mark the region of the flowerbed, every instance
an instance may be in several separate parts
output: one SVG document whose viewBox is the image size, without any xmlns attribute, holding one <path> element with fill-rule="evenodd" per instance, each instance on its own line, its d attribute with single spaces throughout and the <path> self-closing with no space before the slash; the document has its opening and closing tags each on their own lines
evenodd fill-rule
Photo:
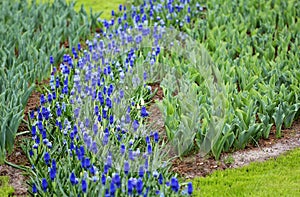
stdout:
<svg viewBox="0 0 300 197">
<path fill-rule="evenodd" d="M 52 68 L 49 90 L 41 98 L 41 107 L 30 114 L 30 124 L 32 140 L 27 143 L 26 148 L 32 168 L 32 194 L 44 196 L 51 195 L 62 196 L 77 195 L 124 196 L 131 195 L 136 196 L 141 195 L 148 196 L 159 195 L 163 196 L 192 195 L 192 183 L 185 183 L 169 170 L 165 141 L 161 140 L 159 133 L 147 123 L 147 104 L 153 95 L 148 85 L 158 81 L 164 92 L 164 100 L 158 104 L 163 114 L 168 141 L 180 156 L 199 150 L 203 154 L 212 153 L 217 159 L 222 152 L 245 147 L 250 142 L 254 143 L 261 138 L 268 138 L 272 125 L 276 125 L 276 136 L 281 137 L 281 126 L 290 127 L 299 110 L 298 87 L 299 83 L 298 70 L 299 64 L 299 23 L 297 19 L 300 15 L 297 2 L 292 0 L 285 3 L 274 1 L 263 3 L 243 1 L 210 1 L 203 7 L 195 1 L 150 1 L 136 3 L 129 9 L 120 4 L 119 11 L 112 11 L 112 20 L 99 20 L 101 32 L 86 42 L 86 47 L 72 45 L 70 54 L 65 54 L 58 70 L 53 62 L 60 62 L 55 55 L 50 57 Z M 208 53 L 199 43 L 209 50 Z"/>
</svg>

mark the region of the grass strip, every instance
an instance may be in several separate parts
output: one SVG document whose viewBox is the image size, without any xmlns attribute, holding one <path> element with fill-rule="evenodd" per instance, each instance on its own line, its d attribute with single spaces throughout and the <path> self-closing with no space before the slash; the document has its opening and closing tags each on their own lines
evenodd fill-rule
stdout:
<svg viewBox="0 0 300 197">
<path fill-rule="evenodd" d="M 276 158 L 271 159 L 265 162 L 256 162 L 244 167 L 236 169 L 229 169 L 222 171 L 217 171 L 206 177 L 194 178 L 193 183 L 195 189 L 194 196 L 270 196 L 300 196 L 300 155 L 300 149 L 296 149 Z"/>
<path fill-rule="evenodd" d="M 12 195 L 14 191 L 13 187 L 12 187 L 8 185 L 9 179 L 9 177 L 7 176 L 0 176 L 0 196 L 3 197 L 11 196 Z"/>
</svg>

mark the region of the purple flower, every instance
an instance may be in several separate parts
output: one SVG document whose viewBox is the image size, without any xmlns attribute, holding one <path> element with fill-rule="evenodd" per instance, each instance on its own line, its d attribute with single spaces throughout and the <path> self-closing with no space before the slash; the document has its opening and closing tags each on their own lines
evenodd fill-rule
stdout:
<svg viewBox="0 0 300 197">
<path fill-rule="evenodd" d="M 59 118 L 62 114 L 62 113 L 61 109 L 58 105 L 56 113 Z"/>
<path fill-rule="evenodd" d="M 128 193 L 130 196 L 133 192 L 134 188 L 132 181 L 132 179 L 129 179 L 128 182 L 127 186 L 128 188 Z"/>
<path fill-rule="evenodd" d="M 124 96 L 124 90 L 120 90 L 119 95 L 120 93 L 120 95 L 121 100 Z"/>
<path fill-rule="evenodd" d="M 72 185 L 74 185 L 78 183 L 78 180 L 75 175 L 73 171 L 70 176 L 70 181 Z"/>
<path fill-rule="evenodd" d="M 143 190 L 143 182 L 141 178 L 140 177 L 137 181 L 136 188 L 138 194 L 141 195 Z"/>
<path fill-rule="evenodd" d="M 83 179 L 82 182 L 82 189 L 83 193 L 86 193 L 87 191 L 87 183 L 85 179 Z"/>
<path fill-rule="evenodd" d="M 56 176 L 56 168 L 52 167 L 50 170 L 50 178 L 53 182 Z"/>
<path fill-rule="evenodd" d="M 36 136 L 36 126 L 32 126 L 32 135 L 33 137 Z"/>
<path fill-rule="evenodd" d="M 37 192 L 37 188 L 35 184 L 32 185 L 32 190 L 33 194 L 36 194 Z"/>
<path fill-rule="evenodd" d="M 143 178 L 142 177 L 144 176 L 144 168 L 145 167 L 141 166 L 139 168 L 139 177 Z"/>
<path fill-rule="evenodd" d="M 35 117 L 34 112 L 34 111 L 33 109 L 30 113 L 30 119 L 34 119 L 34 115 Z"/>
<path fill-rule="evenodd" d="M 115 16 L 115 13 L 113 9 L 111 12 L 112 17 L 113 16 Z"/>
<path fill-rule="evenodd" d="M 32 150 L 29 150 L 29 154 L 31 158 L 34 154 Z"/>
<path fill-rule="evenodd" d="M 105 145 L 107 145 L 109 140 L 109 133 L 105 133 L 104 136 L 103 141 L 102 139 L 102 144 Z"/>
<path fill-rule="evenodd" d="M 132 124 L 132 126 L 135 132 L 136 130 L 137 132 L 138 126 L 139 128 L 139 124 L 138 120 L 134 120 Z"/>
<path fill-rule="evenodd" d="M 92 141 L 91 150 L 95 155 L 98 151 L 98 147 L 95 141 L 93 143 Z"/>
<path fill-rule="evenodd" d="M 95 175 L 96 171 L 94 166 L 92 165 L 89 169 L 90 173 L 93 175 Z"/>
<path fill-rule="evenodd" d="M 52 168 L 56 169 L 56 163 L 55 159 L 52 159 Z"/>
<path fill-rule="evenodd" d="M 148 72 L 144 71 L 143 76 L 144 81 L 148 80 L 147 79 L 147 73 Z"/>
<path fill-rule="evenodd" d="M 121 187 L 121 179 L 119 174 L 117 173 L 113 176 L 112 180 L 115 185 L 119 188 Z"/>
<path fill-rule="evenodd" d="M 127 176 L 128 174 L 130 169 L 130 165 L 128 161 L 125 161 L 124 164 L 124 172 Z"/>
<path fill-rule="evenodd" d="M 46 179 L 44 177 L 42 180 L 42 187 L 44 192 L 46 192 L 47 191 L 48 183 Z"/>
<path fill-rule="evenodd" d="M 48 95 L 48 101 L 51 102 L 52 100 L 52 94 L 50 92 Z"/>
<path fill-rule="evenodd" d="M 102 186 L 103 185 L 107 184 L 106 183 L 106 178 L 105 174 L 102 174 L 101 179 Z"/>
<path fill-rule="evenodd" d="M 97 104 L 94 108 L 95 113 L 98 117 L 99 113 L 99 106 Z"/>
<path fill-rule="evenodd" d="M 106 119 L 107 117 L 107 110 L 104 108 L 103 107 L 102 114 L 103 118 Z"/>
<path fill-rule="evenodd" d="M 151 144 L 148 144 L 147 147 L 147 151 L 150 156 L 152 153 L 152 148 Z"/>
<path fill-rule="evenodd" d="M 110 184 L 110 192 L 111 196 L 114 196 L 115 194 L 116 189 L 114 184 L 112 181 Z"/>
<path fill-rule="evenodd" d="M 126 113 L 125 118 L 125 123 L 128 123 L 126 124 L 130 123 L 131 119 L 130 114 L 128 113 Z"/>
<path fill-rule="evenodd" d="M 187 191 L 190 196 L 193 192 L 193 187 L 191 182 L 189 182 L 187 186 Z"/>
<path fill-rule="evenodd" d="M 109 123 L 112 125 L 114 121 L 114 116 L 112 115 L 110 115 L 109 119 Z"/>
<path fill-rule="evenodd" d="M 106 99 L 106 105 L 109 109 L 112 108 L 112 102 L 110 98 L 108 96 Z"/>
<path fill-rule="evenodd" d="M 50 56 L 50 64 L 53 64 L 54 62 L 53 56 Z"/>
<path fill-rule="evenodd" d="M 162 174 L 159 174 L 158 181 L 160 185 L 163 184 L 163 178 Z"/>
<path fill-rule="evenodd" d="M 82 158 L 81 163 L 82 168 L 86 169 L 90 167 L 90 159 L 88 158 Z"/>
<path fill-rule="evenodd" d="M 150 137 L 148 136 L 147 135 L 145 139 L 147 144 L 151 143 L 150 142 Z"/>
<path fill-rule="evenodd" d="M 46 152 L 44 156 L 44 160 L 47 165 L 49 164 L 50 156 L 48 152 Z"/>
<path fill-rule="evenodd" d="M 157 131 L 153 134 L 154 140 L 155 141 L 153 142 L 158 143 L 159 139 L 159 135 Z"/>
<path fill-rule="evenodd" d="M 121 13 L 122 9 L 122 4 L 120 4 L 119 6 L 119 10 Z"/>
<path fill-rule="evenodd" d="M 124 155 L 124 154 L 126 150 L 126 148 L 124 144 L 121 144 L 120 149 L 121 154 Z"/>
<path fill-rule="evenodd" d="M 135 159 L 134 156 L 132 149 L 129 149 L 129 159 L 133 161 Z"/>
<path fill-rule="evenodd" d="M 147 111 L 146 112 L 146 107 L 144 106 L 142 106 L 141 111 L 141 116 L 144 118 L 148 116 L 149 115 Z"/>
<path fill-rule="evenodd" d="M 176 177 L 172 177 L 171 180 L 171 184 L 170 182 L 171 188 L 174 192 L 178 192 L 179 190 L 179 185 L 178 181 Z"/>
<path fill-rule="evenodd" d="M 43 123 L 40 121 L 38 121 L 38 127 L 40 131 L 43 131 L 44 129 Z"/>
</svg>

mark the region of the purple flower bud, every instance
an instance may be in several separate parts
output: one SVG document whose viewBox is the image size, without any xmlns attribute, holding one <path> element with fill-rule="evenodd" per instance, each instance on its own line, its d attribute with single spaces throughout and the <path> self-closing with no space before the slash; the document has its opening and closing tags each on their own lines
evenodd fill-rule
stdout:
<svg viewBox="0 0 300 197">
<path fill-rule="evenodd" d="M 53 56 L 50 56 L 50 64 L 53 64 L 54 62 Z"/>
<path fill-rule="evenodd" d="M 44 160 L 47 165 L 48 165 L 50 160 L 50 156 L 48 152 L 46 152 L 44 156 Z"/>
<path fill-rule="evenodd" d="M 125 161 L 124 164 L 124 172 L 127 176 L 128 174 L 130 169 L 130 165 L 128 161 Z"/>
<path fill-rule="evenodd" d="M 35 184 L 32 185 L 32 190 L 33 194 L 36 194 L 37 192 L 37 188 Z"/>
<path fill-rule="evenodd" d="M 110 195 L 112 196 L 116 195 L 115 194 L 116 189 L 114 184 L 112 181 L 110 184 Z"/>
<path fill-rule="evenodd" d="M 82 189 L 83 193 L 86 193 L 87 191 L 87 183 L 85 179 L 83 179 L 82 182 Z"/>
<path fill-rule="evenodd" d="M 136 130 L 137 132 L 138 126 L 139 128 L 139 124 L 138 120 L 134 120 L 132 124 L 132 126 L 135 132 Z"/>
<path fill-rule="evenodd" d="M 102 141 L 103 145 L 107 145 L 109 140 L 109 134 L 106 133 L 104 136 L 103 140 Z"/>
<path fill-rule="evenodd" d="M 124 154 L 126 150 L 126 148 L 124 144 L 121 144 L 120 149 L 121 154 L 124 155 Z"/>
<path fill-rule="evenodd" d="M 114 116 L 112 115 L 110 115 L 109 122 L 111 125 L 114 123 Z"/>
<path fill-rule="evenodd" d="M 70 176 L 70 181 L 72 185 L 74 185 L 78 183 L 78 179 L 76 177 L 74 172 L 72 172 Z"/>
<path fill-rule="evenodd" d="M 33 109 L 30 113 L 30 119 L 34 119 L 34 115 L 35 117 L 34 112 L 34 111 Z"/>
<path fill-rule="evenodd" d="M 50 170 L 50 178 L 53 182 L 56 176 L 56 168 L 53 168 L 53 166 Z"/>
<path fill-rule="evenodd" d="M 121 186 L 121 178 L 119 174 L 117 173 L 113 176 L 112 181 L 119 189 Z"/>
<path fill-rule="evenodd" d="M 102 186 L 103 185 L 107 184 L 106 183 L 106 178 L 105 174 L 102 174 L 101 179 Z"/>
<path fill-rule="evenodd" d="M 141 177 L 143 177 L 145 172 L 144 173 L 144 168 L 145 167 L 141 166 L 139 168 L 139 177 L 143 178 Z"/>
<path fill-rule="evenodd" d="M 172 177 L 171 180 L 171 184 L 170 182 L 171 188 L 174 192 L 178 192 L 179 190 L 179 186 L 180 188 L 178 181 L 176 177 Z"/>
<path fill-rule="evenodd" d="M 143 191 L 143 182 L 141 178 L 140 177 L 137 181 L 136 189 L 138 194 L 141 195 Z"/>
<path fill-rule="evenodd" d="M 32 150 L 29 150 L 29 154 L 31 158 L 34 154 Z"/>
<path fill-rule="evenodd" d="M 158 143 L 159 139 L 159 135 L 157 131 L 153 134 L 154 140 L 155 141 L 153 142 Z"/>
<path fill-rule="evenodd" d="M 193 191 L 193 187 L 191 182 L 189 182 L 187 186 L 187 191 L 189 195 L 192 195 Z"/>
<path fill-rule="evenodd" d="M 44 105 L 42 104 L 46 103 L 46 101 L 44 95 L 45 94 L 41 94 L 40 101 L 41 105 Z"/>
<path fill-rule="evenodd" d="M 147 111 L 146 112 L 146 107 L 144 106 L 142 106 L 141 111 L 141 116 L 144 118 L 148 116 L 149 115 Z"/>
<path fill-rule="evenodd" d="M 152 153 L 152 147 L 150 143 L 149 145 L 148 143 L 147 148 L 148 155 L 151 155 Z"/>
<path fill-rule="evenodd" d="M 44 177 L 42 180 L 42 187 L 44 192 L 46 192 L 47 191 L 48 183 L 46 179 Z"/>
<path fill-rule="evenodd" d="M 32 126 L 32 135 L 33 137 L 36 136 L 36 126 Z"/>
<path fill-rule="evenodd" d="M 127 186 L 128 188 L 128 194 L 131 195 L 132 195 L 134 188 L 132 181 L 132 179 L 129 179 L 128 182 Z"/>
<path fill-rule="evenodd" d="M 159 174 L 158 181 L 161 186 L 163 183 L 163 178 L 162 174 Z"/>
</svg>

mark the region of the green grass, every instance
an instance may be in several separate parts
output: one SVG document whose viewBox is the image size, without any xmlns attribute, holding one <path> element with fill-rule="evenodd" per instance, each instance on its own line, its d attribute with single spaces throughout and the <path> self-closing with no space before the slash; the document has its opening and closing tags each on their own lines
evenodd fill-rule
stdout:
<svg viewBox="0 0 300 197">
<path fill-rule="evenodd" d="M 195 190 L 194 195 L 197 196 L 248 196 L 300 196 L 300 148 L 293 151 L 274 159 L 271 159 L 265 162 L 256 162 L 244 167 L 236 169 L 229 169 L 222 171 L 217 171 L 207 177 L 195 178 L 193 181 L 193 185 Z"/>
<path fill-rule="evenodd" d="M 105 19 L 109 19 L 111 16 L 111 11 L 113 10 L 118 11 L 118 8 L 120 4 L 122 4 L 126 3 L 126 0 L 77 0 L 77 2 L 75 8 L 77 10 L 79 10 L 82 4 L 83 4 L 88 13 L 90 12 L 90 8 L 92 8 L 93 12 L 98 12 L 103 11 L 101 18 Z"/>
<path fill-rule="evenodd" d="M 90 12 L 90 8 L 92 8 L 93 12 L 94 13 L 103 11 L 102 15 L 100 17 L 103 19 L 110 19 L 112 10 L 118 11 L 118 8 L 120 4 L 126 4 L 127 1 L 125 0 L 83 0 L 73 0 L 76 2 L 75 6 L 75 10 L 80 10 L 82 4 L 89 15 Z M 48 2 L 49 0 L 43 0 L 39 0 L 39 2 Z M 72 2 L 72 0 L 65 0 L 68 2 Z M 53 0 L 50 0 L 51 1 L 49 2 L 53 2 Z"/>
<path fill-rule="evenodd" d="M 3 197 L 11 196 L 13 194 L 14 190 L 11 186 L 8 185 L 9 179 L 9 177 L 5 176 L 0 176 L 0 196 Z"/>
</svg>

